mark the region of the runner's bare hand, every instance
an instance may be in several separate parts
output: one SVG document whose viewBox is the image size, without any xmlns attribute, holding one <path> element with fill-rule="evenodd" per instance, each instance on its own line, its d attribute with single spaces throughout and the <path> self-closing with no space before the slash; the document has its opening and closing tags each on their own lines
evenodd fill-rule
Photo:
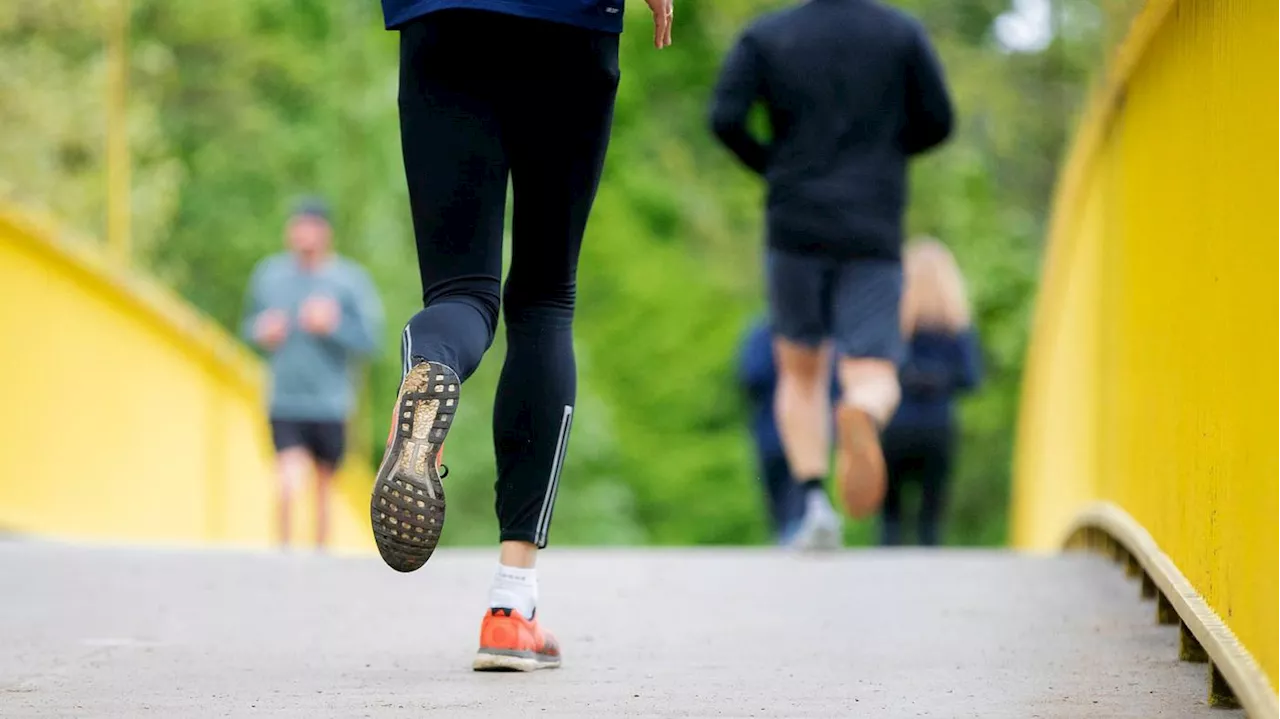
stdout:
<svg viewBox="0 0 1280 719">
<path fill-rule="evenodd" d="M 329 297 L 323 296 L 314 296 L 307 299 L 300 309 L 299 317 L 300 323 L 306 331 L 318 335 L 329 335 L 336 329 L 340 319 L 341 311 L 336 301 Z"/>
<path fill-rule="evenodd" d="M 254 337 L 260 346 L 270 351 L 274 351 L 284 340 L 288 333 L 288 316 L 280 309 L 268 309 L 258 315 L 254 323 Z"/>
<path fill-rule="evenodd" d="M 654 43 L 656 48 L 661 49 L 671 45 L 672 41 L 673 7 L 673 0 L 645 0 L 654 16 Z"/>
</svg>

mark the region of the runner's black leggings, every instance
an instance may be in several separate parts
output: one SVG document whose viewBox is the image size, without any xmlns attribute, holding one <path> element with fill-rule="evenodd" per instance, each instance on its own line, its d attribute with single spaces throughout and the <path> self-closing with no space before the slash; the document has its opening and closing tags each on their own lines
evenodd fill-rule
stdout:
<svg viewBox="0 0 1280 719">
<path fill-rule="evenodd" d="M 887 546 L 904 544 L 903 529 L 904 518 L 903 493 L 906 485 L 917 481 L 920 486 L 920 501 L 916 520 L 918 542 L 922 545 L 933 546 L 939 544 L 946 491 L 953 460 L 955 429 L 950 426 L 898 428 L 891 425 L 882 438 L 888 474 L 888 486 L 881 510 L 881 544 Z"/>
<path fill-rule="evenodd" d="M 438 361 L 452 367 L 463 380 L 473 374 L 493 340 L 499 315 L 506 197 L 509 177 L 514 201 L 510 266 L 501 297 L 507 336 L 507 352 L 497 391 L 493 421 L 497 465 L 496 506 L 502 540 L 521 540 L 545 546 L 573 414 L 577 381 L 572 332 L 578 254 L 605 157 L 618 78 L 618 36 L 558 24 L 473 10 L 445 10 L 427 15 L 401 29 L 400 116 L 403 154 L 416 239 L 424 308 L 409 321 L 402 339 L 403 358 Z"/>
</svg>

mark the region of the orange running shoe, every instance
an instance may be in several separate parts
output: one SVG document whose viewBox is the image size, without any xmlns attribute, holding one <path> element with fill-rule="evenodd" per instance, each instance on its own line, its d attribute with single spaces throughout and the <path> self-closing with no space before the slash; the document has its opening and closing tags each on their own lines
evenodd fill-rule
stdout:
<svg viewBox="0 0 1280 719">
<path fill-rule="evenodd" d="M 525 619 L 518 610 L 506 608 L 492 608 L 483 618 L 480 634 L 480 648 L 473 663 L 473 669 L 477 671 L 528 671 L 560 667 L 561 657 L 558 643 L 552 635 L 542 629 L 536 619 Z"/>
<path fill-rule="evenodd" d="M 403 379 L 398 396 L 390 437 L 374 486 L 370 504 L 372 529 L 379 552 L 386 563 L 397 571 L 408 572 L 418 569 L 430 558 L 439 541 L 445 517 L 445 494 L 441 479 L 448 473 L 441 464 L 442 446 L 458 407 L 461 383 L 453 369 L 435 362 L 420 362 L 412 367 Z"/>
<path fill-rule="evenodd" d="M 838 448 L 836 475 L 840 494 L 847 512 L 856 519 L 866 517 L 876 512 L 882 503 L 887 487 L 886 467 L 876 422 L 863 410 L 843 404 L 837 412 L 837 426 Z"/>
</svg>

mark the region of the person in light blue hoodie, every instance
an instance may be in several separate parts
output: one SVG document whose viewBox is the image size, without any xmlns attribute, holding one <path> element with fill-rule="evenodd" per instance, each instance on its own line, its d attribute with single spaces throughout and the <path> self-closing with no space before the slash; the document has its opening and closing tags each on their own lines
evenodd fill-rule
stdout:
<svg viewBox="0 0 1280 719">
<path fill-rule="evenodd" d="M 293 498 L 306 475 L 313 467 L 317 484 L 316 545 L 323 548 L 327 540 L 331 480 L 344 455 L 346 425 L 355 403 L 354 364 L 374 353 L 384 320 L 381 301 L 364 269 L 334 252 L 328 208 L 318 199 L 305 199 L 296 206 L 286 225 L 287 252 L 267 257 L 256 266 L 249 282 L 241 333 L 268 357 L 271 380 L 269 414 L 279 479 L 279 537 L 282 544 L 289 545 Z"/>
</svg>

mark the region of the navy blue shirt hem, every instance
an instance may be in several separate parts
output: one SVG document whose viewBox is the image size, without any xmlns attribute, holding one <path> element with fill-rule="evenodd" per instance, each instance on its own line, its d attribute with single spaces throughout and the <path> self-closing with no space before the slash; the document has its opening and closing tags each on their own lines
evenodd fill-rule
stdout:
<svg viewBox="0 0 1280 719">
<path fill-rule="evenodd" d="M 623 28 L 623 5 L 621 0 L 596 4 L 601 9 L 597 12 L 575 12 L 561 6 L 523 2 L 519 0 L 383 0 L 385 25 L 388 30 L 393 30 L 433 12 L 452 9 L 472 9 L 559 23 L 602 32 L 620 34 Z"/>
</svg>

